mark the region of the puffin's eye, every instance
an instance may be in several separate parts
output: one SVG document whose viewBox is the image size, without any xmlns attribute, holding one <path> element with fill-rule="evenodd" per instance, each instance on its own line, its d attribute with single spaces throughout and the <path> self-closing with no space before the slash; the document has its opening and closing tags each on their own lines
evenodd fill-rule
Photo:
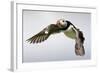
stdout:
<svg viewBox="0 0 100 73">
<path fill-rule="evenodd" d="M 64 20 L 61 21 L 64 22 Z"/>
</svg>

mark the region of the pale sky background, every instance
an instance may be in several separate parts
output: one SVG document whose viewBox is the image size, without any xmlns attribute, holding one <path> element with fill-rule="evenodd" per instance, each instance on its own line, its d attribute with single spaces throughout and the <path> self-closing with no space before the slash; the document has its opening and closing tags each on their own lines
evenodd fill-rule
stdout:
<svg viewBox="0 0 100 73">
<path fill-rule="evenodd" d="M 61 12 L 39 11 L 24 10 L 23 13 L 23 62 L 33 62 L 50 61 L 62 61 L 67 60 L 65 61 L 70 60 L 84 60 L 82 59 L 86 60 L 91 58 L 91 25 L 90 27 L 91 23 L 91 14 L 89 13 L 78 13 L 72 12 L 74 13 L 70 12 Z M 85 48 L 85 55 L 83 56 L 76 56 L 74 49 L 75 50 L 74 46 L 75 48 L 75 40 L 73 40 L 67 37 L 62 33 L 56 34 L 51 36 L 45 41 L 39 44 L 31 44 L 27 42 L 26 41 L 26 40 L 39 32 L 44 28 L 50 24 L 55 23 L 59 19 L 63 18 L 70 21 L 77 27 L 82 31 L 83 31 L 85 38 L 84 46 Z"/>
</svg>

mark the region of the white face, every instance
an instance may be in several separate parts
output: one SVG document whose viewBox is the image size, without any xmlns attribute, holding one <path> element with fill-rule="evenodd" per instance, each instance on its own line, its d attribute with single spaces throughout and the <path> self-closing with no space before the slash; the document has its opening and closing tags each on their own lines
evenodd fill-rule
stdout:
<svg viewBox="0 0 100 73">
<path fill-rule="evenodd" d="M 66 20 L 62 19 L 61 19 L 57 21 L 63 26 L 67 26 L 67 24 Z"/>
</svg>

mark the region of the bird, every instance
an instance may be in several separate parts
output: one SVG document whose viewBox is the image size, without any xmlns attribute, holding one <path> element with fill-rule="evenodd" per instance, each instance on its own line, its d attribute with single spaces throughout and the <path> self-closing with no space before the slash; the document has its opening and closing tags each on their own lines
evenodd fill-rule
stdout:
<svg viewBox="0 0 100 73">
<path fill-rule="evenodd" d="M 32 44 L 44 42 L 46 40 L 51 36 L 49 35 L 51 35 L 63 32 L 65 35 L 65 36 L 71 38 L 69 39 L 74 39 L 75 41 L 75 51 L 76 55 L 81 56 L 83 56 L 85 53 L 84 46 L 83 46 L 85 38 L 84 39 L 83 32 L 81 31 L 77 28 L 75 28 L 77 27 L 70 22 L 70 21 L 64 19 L 61 19 L 57 20 L 55 24 L 51 24 L 46 27 L 38 33 L 37 34 L 33 36 L 26 40 L 29 42 L 31 43 L 29 44 L 34 43 Z"/>
</svg>

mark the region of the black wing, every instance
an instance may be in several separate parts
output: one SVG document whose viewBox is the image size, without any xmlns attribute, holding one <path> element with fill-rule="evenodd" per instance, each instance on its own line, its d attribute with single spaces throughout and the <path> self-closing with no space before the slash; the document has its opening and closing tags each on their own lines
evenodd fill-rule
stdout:
<svg viewBox="0 0 100 73">
<path fill-rule="evenodd" d="M 49 36 L 54 33 L 58 33 L 59 31 L 59 27 L 57 25 L 53 24 L 52 24 L 48 26 L 41 31 L 37 34 L 28 39 L 27 41 L 31 43 L 40 43 L 48 39 Z"/>
<path fill-rule="evenodd" d="M 85 38 L 84 37 L 82 31 L 78 30 L 77 29 L 78 35 L 76 38 L 75 51 L 76 55 L 80 55 L 81 56 L 85 55 L 85 50 L 83 45 L 84 43 Z"/>
<path fill-rule="evenodd" d="M 84 47 L 83 43 L 84 45 L 85 36 L 84 38 L 83 32 L 78 29 L 72 24 L 73 27 L 75 32 L 75 37 L 76 35 L 75 40 L 76 38 L 75 43 L 76 41 L 75 46 L 75 51 L 76 55 L 82 56 L 85 55 L 85 51 Z"/>
</svg>

